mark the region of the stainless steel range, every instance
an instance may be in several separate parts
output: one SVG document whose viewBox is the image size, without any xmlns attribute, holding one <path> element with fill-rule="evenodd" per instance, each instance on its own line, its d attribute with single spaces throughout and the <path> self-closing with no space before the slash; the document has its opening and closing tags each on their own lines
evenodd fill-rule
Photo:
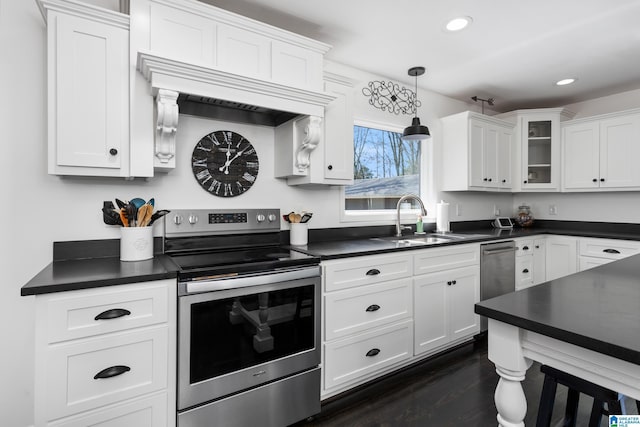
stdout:
<svg viewBox="0 0 640 427">
<path fill-rule="evenodd" d="M 280 212 L 276 209 L 247 209 L 243 210 L 174 210 L 165 223 L 165 251 L 178 266 L 178 427 L 198 427 L 219 425 L 227 427 L 256 425 L 283 427 L 320 412 L 320 278 L 319 259 L 293 251 L 280 244 Z"/>
</svg>

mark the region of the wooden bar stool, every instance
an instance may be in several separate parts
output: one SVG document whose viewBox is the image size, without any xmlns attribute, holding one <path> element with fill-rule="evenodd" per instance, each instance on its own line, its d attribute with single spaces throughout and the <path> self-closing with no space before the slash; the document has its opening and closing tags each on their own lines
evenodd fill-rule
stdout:
<svg viewBox="0 0 640 427">
<path fill-rule="evenodd" d="M 557 386 L 558 383 L 568 387 L 568 394 L 563 427 L 575 427 L 580 393 L 591 396 L 594 400 L 588 427 L 599 427 L 603 415 L 622 414 L 618 393 L 546 365 L 542 365 L 541 370 L 545 375 L 539 406 L 536 427 L 550 427 Z"/>
</svg>

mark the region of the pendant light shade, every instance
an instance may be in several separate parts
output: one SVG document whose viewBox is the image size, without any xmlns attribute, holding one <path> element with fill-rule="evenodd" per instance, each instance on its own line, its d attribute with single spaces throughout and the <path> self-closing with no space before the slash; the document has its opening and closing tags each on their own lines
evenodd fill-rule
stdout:
<svg viewBox="0 0 640 427">
<path fill-rule="evenodd" d="M 410 126 L 406 127 L 403 132 L 402 140 L 409 141 L 421 140 L 430 138 L 430 133 L 427 126 L 421 125 L 420 120 L 417 115 L 417 105 L 414 106 L 415 115 Z M 420 67 L 413 67 L 408 70 L 408 74 L 415 77 L 415 94 L 416 104 L 417 104 L 417 97 L 418 93 L 417 86 L 417 76 L 424 74 L 426 68 L 418 66 Z"/>
</svg>

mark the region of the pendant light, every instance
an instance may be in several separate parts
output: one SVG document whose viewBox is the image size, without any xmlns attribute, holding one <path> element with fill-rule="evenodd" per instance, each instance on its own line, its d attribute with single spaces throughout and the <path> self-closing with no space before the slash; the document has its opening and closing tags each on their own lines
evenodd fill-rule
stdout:
<svg viewBox="0 0 640 427">
<path fill-rule="evenodd" d="M 401 139 L 407 141 L 421 140 L 430 138 L 430 133 L 428 127 L 421 125 L 420 120 L 417 116 L 417 105 L 415 105 L 415 115 L 412 120 L 412 124 L 404 129 L 403 135 Z M 425 68 L 420 66 L 416 67 L 413 67 L 408 70 L 408 75 L 415 77 L 415 94 L 416 104 L 417 104 L 418 93 L 417 84 L 417 77 L 425 73 Z"/>
</svg>

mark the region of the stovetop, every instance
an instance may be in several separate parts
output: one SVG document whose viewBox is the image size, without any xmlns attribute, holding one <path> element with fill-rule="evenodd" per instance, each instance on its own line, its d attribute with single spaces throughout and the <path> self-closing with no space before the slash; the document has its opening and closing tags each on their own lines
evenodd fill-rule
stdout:
<svg viewBox="0 0 640 427">
<path fill-rule="evenodd" d="M 271 271 L 288 268 L 316 265 L 320 263 L 320 258 L 295 251 L 280 242 L 280 211 L 276 209 L 263 209 L 209 210 L 198 209 L 194 210 L 171 210 L 171 214 L 165 221 L 165 236 L 164 245 L 165 253 L 170 256 L 180 269 L 178 274 L 180 280 L 196 280 L 207 277 L 232 274 L 236 275 L 260 272 L 267 274 Z"/>
<path fill-rule="evenodd" d="M 269 272 L 286 268 L 309 266 L 320 264 L 319 258 L 292 250 L 284 246 L 266 246 L 260 247 L 206 251 L 200 252 L 176 254 L 170 255 L 172 259 L 180 268 L 179 275 L 179 280 L 196 280 L 202 277 L 231 274 L 242 274 L 260 272 Z"/>
</svg>

